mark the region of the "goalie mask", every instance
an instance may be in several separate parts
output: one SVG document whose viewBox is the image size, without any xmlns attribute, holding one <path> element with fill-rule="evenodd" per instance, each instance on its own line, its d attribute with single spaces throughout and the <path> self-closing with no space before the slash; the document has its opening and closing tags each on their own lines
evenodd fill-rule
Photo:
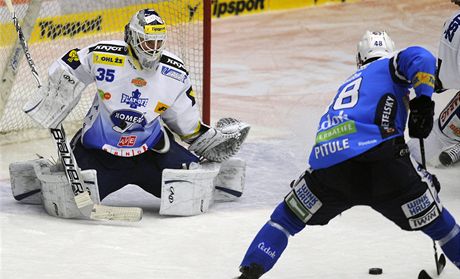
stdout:
<svg viewBox="0 0 460 279">
<path fill-rule="evenodd" d="M 131 47 L 134 53 L 137 57 L 140 63 L 144 69 L 149 70 L 154 69 L 161 56 L 165 44 L 166 36 L 166 28 L 164 22 L 155 10 L 151 9 L 145 9 L 139 11 L 134 15 L 129 23 L 125 27 L 125 40 Z"/>
<path fill-rule="evenodd" d="M 356 60 L 358 68 L 360 68 L 364 65 L 380 58 L 384 56 L 393 52 L 395 47 L 395 43 L 388 35 L 385 31 L 377 32 L 366 31 L 362 38 L 359 42 L 357 46 L 357 53 Z"/>
</svg>

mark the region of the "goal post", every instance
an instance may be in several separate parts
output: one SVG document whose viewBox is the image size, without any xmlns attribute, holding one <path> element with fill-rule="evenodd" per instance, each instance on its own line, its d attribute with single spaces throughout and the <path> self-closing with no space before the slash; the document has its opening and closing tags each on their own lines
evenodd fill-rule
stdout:
<svg viewBox="0 0 460 279">
<path fill-rule="evenodd" d="M 209 124 L 210 120 L 211 36 L 211 0 L 77 0 L 12 0 L 33 58 L 43 82 L 46 83 L 48 67 L 57 59 L 71 49 L 84 47 L 102 40 L 124 40 L 124 27 L 136 11 L 145 8 L 154 8 L 166 22 L 168 34 L 166 49 L 178 55 L 184 62 L 189 72 L 197 97 L 204 123 Z M 42 129 L 22 111 L 22 107 L 36 90 L 36 83 L 28 68 L 27 62 L 18 42 L 8 9 L 4 5 L 4 1 L 0 1 L 0 144 L 47 136 L 47 129 Z M 79 103 L 64 122 L 65 127 L 72 133 L 82 125 L 82 121 L 88 110 L 96 93 L 96 88 L 94 84 L 86 88 Z"/>
</svg>

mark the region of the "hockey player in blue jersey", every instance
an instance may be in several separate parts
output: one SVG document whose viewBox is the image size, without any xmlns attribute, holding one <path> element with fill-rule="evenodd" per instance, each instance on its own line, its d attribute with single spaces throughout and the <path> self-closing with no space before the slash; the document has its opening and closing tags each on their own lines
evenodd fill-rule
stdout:
<svg viewBox="0 0 460 279">
<path fill-rule="evenodd" d="M 357 205 L 368 205 L 404 230 L 411 231 L 421 231 L 439 243 L 447 257 L 460 269 L 460 228 L 447 209 L 443 207 L 436 190 L 436 182 L 428 172 L 410 156 L 404 137 L 407 118 L 410 137 L 426 138 L 433 127 L 434 103 L 431 99 L 435 84 L 436 58 L 423 47 L 411 47 L 380 58 L 384 53 L 374 53 L 375 45 L 382 46 L 381 51 L 385 51 L 391 42 L 384 32 L 367 32 L 359 43 L 371 52 L 360 54 L 361 67 L 342 84 L 319 124 L 314 145 L 309 158 L 310 169 L 306 170 L 292 185 L 292 190 L 275 209 L 267 223 L 263 226 L 250 245 L 240 265 L 241 279 L 252 279 L 259 278 L 273 267 L 287 246 L 288 238 L 295 235 L 307 226 L 324 225 L 347 209 Z M 416 96 L 409 101 L 409 88 L 414 88 Z"/>
</svg>

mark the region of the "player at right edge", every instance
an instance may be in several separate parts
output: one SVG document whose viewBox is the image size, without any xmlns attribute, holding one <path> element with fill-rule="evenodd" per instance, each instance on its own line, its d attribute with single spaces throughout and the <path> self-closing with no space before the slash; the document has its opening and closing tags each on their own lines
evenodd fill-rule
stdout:
<svg viewBox="0 0 460 279">
<path fill-rule="evenodd" d="M 446 107 L 442 110 L 430 135 L 427 137 L 425 145 L 426 147 L 425 151 L 427 160 L 437 157 L 443 165 L 448 166 L 460 161 L 460 90 L 453 97 Z M 440 93 L 448 89 L 460 89 L 460 31 L 458 31 L 460 24 L 460 11 L 457 11 L 445 22 L 439 45 L 437 80 L 435 91 Z M 420 156 L 418 140 L 411 140 L 407 143 L 411 149 L 412 155 L 420 162 Z M 460 0 L 451 0 L 455 3 L 460 6 Z M 451 92 L 446 92 L 445 94 L 451 94 Z"/>
<path fill-rule="evenodd" d="M 289 237 L 298 233 L 307 226 L 326 225 L 332 219 L 346 210 L 357 205 L 368 205 L 405 231 L 421 231 L 438 243 L 449 260 L 460 270 L 460 227 L 450 213 L 442 204 L 437 192 L 438 182 L 411 156 L 404 138 L 405 125 L 408 119 L 409 136 L 418 139 L 428 138 L 433 126 L 434 103 L 431 99 L 436 83 L 442 82 L 444 88 L 455 88 L 460 79 L 453 77 L 451 73 L 459 73 L 458 55 L 459 43 L 450 49 L 450 55 L 440 52 L 442 64 L 437 73 L 436 58 L 425 48 L 414 46 L 376 60 L 369 59 L 339 87 L 338 92 L 320 121 L 316 136 L 316 142 L 310 154 L 309 163 L 312 169 L 308 169 L 292 184 L 292 190 L 277 207 L 251 243 L 240 265 L 240 279 L 256 279 L 271 270 L 287 246 Z M 375 42 L 371 32 L 367 32 L 359 44 L 369 44 L 368 50 Z M 406 108 L 410 88 L 414 89 L 416 96 L 409 101 L 409 118 Z M 456 28 L 449 31 L 452 36 L 456 32 Z M 456 21 L 456 15 L 450 19 Z"/>
</svg>

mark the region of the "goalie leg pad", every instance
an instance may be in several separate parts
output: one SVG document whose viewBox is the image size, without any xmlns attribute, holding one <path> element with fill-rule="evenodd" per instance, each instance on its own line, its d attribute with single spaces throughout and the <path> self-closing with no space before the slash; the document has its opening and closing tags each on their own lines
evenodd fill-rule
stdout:
<svg viewBox="0 0 460 279">
<path fill-rule="evenodd" d="M 12 193 L 15 199 L 21 203 L 30 204 L 42 204 L 41 191 L 41 183 L 36 174 L 34 167 L 36 165 L 43 167 L 50 167 L 51 165 L 49 161 L 45 159 L 37 159 L 28 161 L 11 163 L 9 166 L 10 179 L 11 183 Z"/>
<path fill-rule="evenodd" d="M 161 202 L 159 215 L 186 216 L 191 216 L 201 214 L 207 212 L 212 201 L 214 187 L 213 182 L 219 170 L 217 167 L 206 169 L 201 168 L 193 169 L 167 169 L 163 170 L 162 177 Z"/>
<path fill-rule="evenodd" d="M 74 194 L 71 186 L 64 172 L 56 168 L 37 164 L 35 164 L 34 167 L 37 177 L 41 184 L 42 201 L 46 212 L 52 216 L 63 218 L 85 218 L 77 207 Z M 96 170 L 85 170 L 80 172 L 86 188 L 91 194 L 90 196 L 94 204 L 100 204 L 97 182 Z"/>
<path fill-rule="evenodd" d="M 224 201 L 222 202 L 234 201 L 240 197 L 243 193 L 245 183 L 246 163 L 244 160 L 237 158 L 232 158 L 228 160 L 221 163 L 219 172 L 215 180 L 215 184 L 214 201 Z"/>
</svg>

